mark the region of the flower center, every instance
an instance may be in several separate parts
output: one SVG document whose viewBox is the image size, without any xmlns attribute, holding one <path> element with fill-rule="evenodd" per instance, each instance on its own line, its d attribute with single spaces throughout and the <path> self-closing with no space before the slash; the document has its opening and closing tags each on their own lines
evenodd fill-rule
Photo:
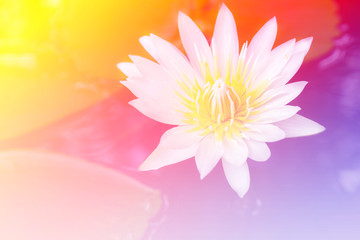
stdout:
<svg viewBox="0 0 360 240">
<path fill-rule="evenodd" d="M 205 88 L 205 92 L 203 94 L 203 98 L 206 98 L 210 104 L 209 112 L 212 119 L 216 120 L 217 124 L 223 123 L 231 119 L 234 119 L 235 115 L 235 106 L 231 96 L 230 95 L 230 89 L 222 79 L 217 79 L 211 88 L 209 85 Z M 200 90 L 199 95 L 200 97 Z M 199 107 L 201 106 L 196 106 Z"/>
<path fill-rule="evenodd" d="M 261 107 L 271 98 L 263 95 L 269 85 L 268 81 L 263 81 L 255 85 L 253 79 L 257 60 L 250 62 L 251 56 L 246 61 L 247 43 L 244 43 L 237 62 L 228 65 L 227 71 L 224 78 L 221 78 L 218 67 L 216 57 L 214 57 L 214 72 L 211 71 L 207 62 L 199 60 L 202 68 L 202 74 L 205 84 L 201 84 L 197 82 L 193 83 L 185 78 L 185 81 L 177 81 L 182 90 L 182 94 L 178 94 L 186 110 L 182 110 L 184 117 L 183 123 L 194 126 L 193 131 L 200 131 L 204 136 L 212 132 L 219 142 L 226 136 L 232 139 L 234 136 L 246 138 L 246 133 L 249 129 L 249 125 L 257 121 L 260 113 L 265 110 Z"/>
<path fill-rule="evenodd" d="M 190 111 L 184 113 L 186 124 L 190 124 L 194 126 L 194 130 L 198 130 L 202 131 L 204 135 L 211 133 L 214 133 L 217 140 L 221 141 L 226 134 L 230 139 L 234 135 L 241 135 L 244 130 L 246 130 L 246 126 L 245 122 L 249 114 L 251 109 L 249 106 L 250 97 L 243 96 L 239 96 L 238 92 L 231 86 L 227 85 L 223 79 L 220 78 L 214 81 L 208 81 L 203 87 L 197 86 L 191 89 L 191 96 L 192 100 L 184 100 L 185 104 Z"/>
</svg>

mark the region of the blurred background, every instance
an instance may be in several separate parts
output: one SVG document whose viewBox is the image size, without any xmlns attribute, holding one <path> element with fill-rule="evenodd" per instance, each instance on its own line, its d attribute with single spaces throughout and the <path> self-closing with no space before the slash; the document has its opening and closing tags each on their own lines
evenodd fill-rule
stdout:
<svg viewBox="0 0 360 240">
<path fill-rule="evenodd" d="M 38 0 L 0 0 L 0 232 L 3 240 L 32 239 L 152 239 L 168 240 L 237 239 L 253 240 L 262 239 L 360 239 L 360 119 L 360 18 L 357 12 L 360 6 L 359 1 L 321 0 L 255 0 L 164 0 L 142 1 L 106 0 L 102 1 Z M 182 48 L 177 28 L 177 14 L 181 10 L 190 16 L 210 40 L 219 6 L 224 1 L 236 19 L 240 43 L 250 39 L 266 21 L 276 15 L 278 26 L 276 45 L 295 37 L 299 39 L 313 35 L 314 41 L 304 64 L 292 81 L 310 81 L 303 93 L 293 102 L 302 108 L 300 113 L 324 125 L 328 129 L 323 133 L 312 137 L 291 139 L 269 144 L 273 155 L 266 163 L 250 162 L 251 186 L 248 194 L 242 200 L 229 188 L 220 165 L 206 178 L 200 181 L 193 159 L 155 171 L 138 172 L 137 168 L 155 148 L 163 132 L 170 127 L 147 118 L 126 103 L 135 97 L 118 82 L 126 77 L 115 67 L 118 62 L 129 61 L 128 54 L 150 57 L 138 42 L 139 37 L 153 33 Z"/>
</svg>

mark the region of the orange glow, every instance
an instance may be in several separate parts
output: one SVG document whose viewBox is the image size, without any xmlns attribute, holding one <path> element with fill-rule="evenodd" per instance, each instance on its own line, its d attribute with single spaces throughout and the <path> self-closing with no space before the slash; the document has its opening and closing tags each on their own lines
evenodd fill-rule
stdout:
<svg viewBox="0 0 360 240">
<path fill-rule="evenodd" d="M 321 0 L 317 1 L 305 0 L 294 0 L 290 1 L 274 0 L 211 0 L 207 1 L 198 1 L 198 5 L 191 5 L 190 3 L 184 11 L 201 27 L 207 37 L 212 37 L 213 26 L 219 6 L 223 2 L 229 7 L 234 15 L 237 25 L 240 44 L 250 40 L 254 35 L 263 25 L 266 22 L 273 17 L 276 16 L 278 24 L 278 34 L 275 46 L 294 37 L 298 39 L 305 38 L 311 36 L 315 37 L 311 49 L 306 59 L 313 59 L 323 55 L 332 49 L 334 39 L 339 36 L 338 24 L 340 20 L 337 14 L 337 4 L 332 0 Z M 177 35 L 174 39 L 176 42 Z"/>
<path fill-rule="evenodd" d="M 102 100 L 121 88 L 119 81 L 124 77 L 116 67 L 117 62 L 128 60 L 127 54 L 146 55 L 137 40 L 141 36 L 152 32 L 180 46 L 177 30 L 177 14 L 179 10 L 184 11 L 199 24 L 207 36 L 211 37 L 220 0 L 189 0 L 183 1 L 177 0 L 129 1 L 121 0 L 90 1 L 80 0 L 76 1 L 64 0 L 2 0 L 0 6 L 0 140 L 14 137 L 52 123 Z M 322 55 L 332 48 L 332 39 L 338 35 L 337 25 L 339 20 L 336 14 L 336 4 L 331 0 L 310 1 L 250 0 L 226 0 L 224 1 L 234 14 L 238 25 L 240 42 L 247 40 L 272 16 L 277 16 L 279 26 L 278 43 L 294 37 L 300 38 L 314 35 L 314 42 L 308 58 L 314 58 Z"/>
<path fill-rule="evenodd" d="M 141 51 L 137 40 L 141 35 L 159 31 L 167 20 L 174 16 L 182 1 L 164 1 L 160 0 L 150 1 L 100 1 L 40 0 L 24 0 L 18 1 L 6 0 L 0 2 L 0 139 L 10 138 L 30 131 L 55 121 L 89 106 L 107 97 L 120 88 L 119 80 L 123 77 L 116 67 L 116 63 L 126 60 L 129 52 Z"/>
</svg>

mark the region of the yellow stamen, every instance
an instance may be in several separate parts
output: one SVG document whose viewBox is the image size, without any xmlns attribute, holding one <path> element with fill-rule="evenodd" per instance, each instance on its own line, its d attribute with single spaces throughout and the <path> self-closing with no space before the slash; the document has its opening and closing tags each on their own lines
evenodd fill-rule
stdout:
<svg viewBox="0 0 360 240">
<path fill-rule="evenodd" d="M 202 71 L 203 79 L 191 84 L 187 81 L 179 85 L 186 96 L 178 94 L 187 110 L 183 111 L 185 124 L 189 124 L 194 126 L 193 131 L 201 131 L 203 135 L 213 133 L 218 141 L 222 141 L 224 136 L 230 137 L 237 136 L 246 138 L 249 123 L 254 121 L 249 117 L 257 112 L 253 110 L 258 107 L 259 100 L 269 85 L 263 84 L 254 85 L 250 84 L 253 80 L 254 76 L 253 72 L 256 68 L 257 58 L 253 62 L 251 57 L 246 59 L 247 42 L 243 46 L 237 62 L 235 63 L 228 61 L 224 80 L 220 76 L 216 56 L 214 55 L 214 72 L 212 73 L 207 62 L 197 53 Z M 216 52 L 213 48 L 213 54 Z"/>
</svg>

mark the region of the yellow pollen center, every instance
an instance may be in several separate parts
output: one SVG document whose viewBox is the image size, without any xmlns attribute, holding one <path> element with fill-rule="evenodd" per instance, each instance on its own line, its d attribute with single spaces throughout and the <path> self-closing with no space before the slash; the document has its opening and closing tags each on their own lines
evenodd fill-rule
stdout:
<svg viewBox="0 0 360 240">
<path fill-rule="evenodd" d="M 184 115 L 184 123 L 194 126 L 193 131 L 200 131 L 204 136 L 212 132 L 219 142 L 226 136 L 232 138 L 235 136 L 246 137 L 246 131 L 249 130 L 249 124 L 257 121 L 258 114 L 265 110 L 261 107 L 272 98 L 261 96 L 268 87 L 269 81 L 263 81 L 254 87 L 253 83 L 253 69 L 255 62 L 250 69 L 249 62 L 245 60 L 247 44 L 244 44 L 235 68 L 231 69 L 230 61 L 224 79 L 221 78 L 218 70 L 216 58 L 214 58 L 215 70 L 213 74 L 206 62 L 201 62 L 205 84 L 197 82 L 193 83 L 185 77 L 186 81 L 177 81 L 183 92 L 178 94 L 186 110 L 182 111 Z"/>
<path fill-rule="evenodd" d="M 232 138 L 233 134 L 241 134 L 242 131 L 246 129 L 245 121 L 247 118 L 251 110 L 249 103 L 250 97 L 245 98 L 237 93 L 234 88 L 227 85 L 223 79 L 219 79 L 212 83 L 208 82 L 202 87 L 198 86 L 192 89 L 192 97 L 193 101 L 182 98 L 190 111 L 184 113 L 185 117 L 185 123 L 193 125 L 195 130 L 200 130 L 205 135 L 212 132 L 214 133 L 217 140 L 221 140 L 226 135 Z"/>
</svg>

